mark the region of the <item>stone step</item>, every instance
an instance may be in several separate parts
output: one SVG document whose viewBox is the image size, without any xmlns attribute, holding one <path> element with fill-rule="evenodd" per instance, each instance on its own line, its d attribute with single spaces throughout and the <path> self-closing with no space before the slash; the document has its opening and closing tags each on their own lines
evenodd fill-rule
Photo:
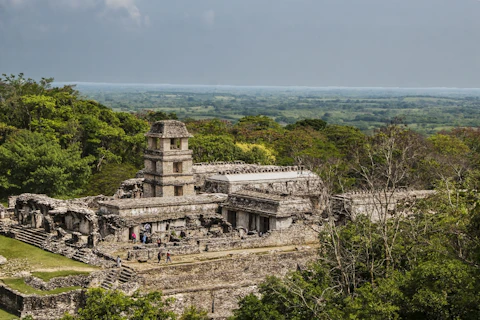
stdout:
<svg viewBox="0 0 480 320">
<path fill-rule="evenodd" d="M 28 228 L 16 225 L 17 226 L 12 226 L 12 229 L 16 231 L 17 230 L 26 232 L 26 233 L 38 235 L 48 237 L 50 234 L 45 231 L 40 229 Z"/>
<path fill-rule="evenodd" d="M 42 242 L 46 240 L 46 237 L 42 237 L 34 235 L 31 235 L 23 233 L 17 233 L 15 234 L 16 238 L 22 239 L 26 239 L 32 241 L 37 241 Z"/>
<path fill-rule="evenodd" d="M 136 273 L 132 270 L 122 269 L 121 274 L 133 275 Z"/>
<path fill-rule="evenodd" d="M 47 239 L 38 238 L 23 234 L 16 234 L 15 237 L 15 239 L 31 244 L 35 246 L 42 247 L 44 244 L 46 240 Z"/>
<path fill-rule="evenodd" d="M 13 231 L 15 233 L 15 237 L 19 239 L 26 239 L 32 241 L 38 241 L 42 242 L 46 240 L 48 237 L 48 235 L 46 234 L 40 234 L 23 229 L 18 229 L 18 228 Z"/>
<path fill-rule="evenodd" d="M 136 272 L 130 267 L 126 265 L 123 265 L 118 275 L 118 281 L 122 283 L 128 282 L 129 281 L 136 276 Z"/>
<path fill-rule="evenodd" d="M 111 269 L 107 275 L 106 279 L 104 280 L 100 286 L 102 288 L 107 290 L 111 288 L 116 280 L 118 271 L 115 269 Z"/>
<path fill-rule="evenodd" d="M 109 290 L 112 286 L 112 284 L 108 284 L 102 283 L 101 285 L 101 289 L 102 288 L 106 290 Z"/>
<path fill-rule="evenodd" d="M 43 234 L 34 232 L 24 229 L 15 229 L 12 231 L 18 234 L 23 234 L 37 237 L 46 238 L 48 237 L 48 234 Z"/>
</svg>

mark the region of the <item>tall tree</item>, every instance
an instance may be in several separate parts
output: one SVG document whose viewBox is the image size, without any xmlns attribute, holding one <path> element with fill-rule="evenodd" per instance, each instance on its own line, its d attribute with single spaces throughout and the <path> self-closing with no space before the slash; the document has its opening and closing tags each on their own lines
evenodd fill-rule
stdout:
<svg viewBox="0 0 480 320">
<path fill-rule="evenodd" d="M 81 191 L 91 173 L 90 165 L 91 157 L 82 157 L 77 144 L 63 150 L 56 141 L 49 139 L 40 133 L 31 132 L 26 130 L 21 130 L 10 136 L 4 144 L 0 146 L 0 195 L 5 196 L 12 194 L 17 194 L 22 192 L 43 193 L 53 196 L 66 195 L 73 195 Z"/>
</svg>

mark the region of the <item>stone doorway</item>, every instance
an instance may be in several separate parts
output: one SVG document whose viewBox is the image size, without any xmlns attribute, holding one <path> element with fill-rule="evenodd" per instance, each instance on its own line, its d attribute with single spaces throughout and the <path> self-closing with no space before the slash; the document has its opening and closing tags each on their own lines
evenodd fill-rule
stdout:
<svg viewBox="0 0 480 320">
<path fill-rule="evenodd" d="M 260 217 L 260 231 L 262 234 L 268 232 L 270 229 L 270 219 L 267 217 Z"/>
</svg>

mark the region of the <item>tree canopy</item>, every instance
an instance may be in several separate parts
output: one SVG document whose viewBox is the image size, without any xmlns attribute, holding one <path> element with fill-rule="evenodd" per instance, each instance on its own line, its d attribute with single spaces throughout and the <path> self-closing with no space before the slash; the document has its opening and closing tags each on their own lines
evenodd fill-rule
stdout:
<svg viewBox="0 0 480 320">
<path fill-rule="evenodd" d="M 59 88 L 51 88 L 52 78 L 43 78 L 37 82 L 21 74 L 0 76 L 0 197 L 20 192 L 46 193 L 52 196 L 72 196 L 82 194 L 89 178 L 100 172 L 105 164 L 128 164 L 140 169 L 144 166 L 142 156 L 145 144 L 144 134 L 149 128 L 148 122 L 129 113 L 116 112 L 94 101 L 82 99 L 72 85 Z"/>
</svg>

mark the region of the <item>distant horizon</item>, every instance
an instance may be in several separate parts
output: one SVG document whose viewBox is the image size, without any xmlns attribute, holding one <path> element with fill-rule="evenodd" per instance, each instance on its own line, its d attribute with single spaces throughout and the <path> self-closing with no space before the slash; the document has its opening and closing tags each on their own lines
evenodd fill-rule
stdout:
<svg viewBox="0 0 480 320">
<path fill-rule="evenodd" d="M 161 86 L 184 87 L 221 87 L 244 88 L 294 88 L 317 89 L 387 89 L 410 90 L 433 90 L 438 89 L 445 90 L 480 90 L 480 87 L 448 87 L 434 86 L 430 87 L 426 86 L 420 87 L 382 86 L 316 86 L 294 85 L 242 85 L 220 84 L 187 84 L 165 83 L 134 82 L 103 82 L 81 81 L 54 81 L 52 85 L 66 85 L 70 84 L 81 85 L 99 85 L 122 86 Z"/>
</svg>

